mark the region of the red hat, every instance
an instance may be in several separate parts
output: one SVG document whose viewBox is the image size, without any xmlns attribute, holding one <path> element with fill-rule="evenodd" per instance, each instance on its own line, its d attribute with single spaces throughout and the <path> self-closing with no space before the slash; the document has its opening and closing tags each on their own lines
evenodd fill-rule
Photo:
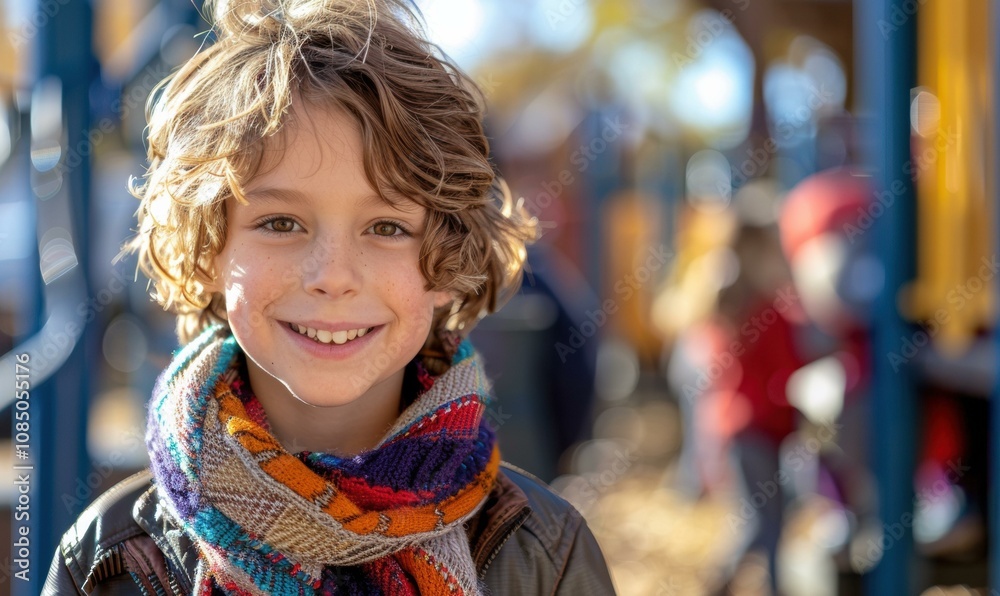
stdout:
<svg viewBox="0 0 1000 596">
<path fill-rule="evenodd" d="M 844 227 L 848 225 L 858 226 L 872 195 L 869 177 L 856 170 L 845 168 L 838 168 L 817 173 L 804 179 L 788 193 L 781 211 L 779 225 L 782 245 L 787 257 L 791 260 L 802 245 L 812 239 L 828 232 L 845 234 Z"/>
</svg>

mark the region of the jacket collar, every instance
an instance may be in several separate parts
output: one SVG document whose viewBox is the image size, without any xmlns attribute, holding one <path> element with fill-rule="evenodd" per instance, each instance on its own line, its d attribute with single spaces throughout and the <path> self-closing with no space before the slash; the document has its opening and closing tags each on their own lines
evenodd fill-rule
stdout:
<svg viewBox="0 0 1000 596">
<path fill-rule="evenodd" d="M 531 513 L 527 496 L 522 489 L 509 479 L 502 468 L 482 508 L 465 525 L 474 562 L 480 577 L 484 576 L 490 564 L 505 543 L 520 527 Z M 159 499 L 155 484 L 138 498 L 133 509 L 133 517 L 140 527 L 152 538 L 163 553 L 177 576 L 178 583 L 187 593 L 191 593 L 198 560 L 198 551 L 194 543 L 166 511 Z"/>
<path fill-rule="evenodd" d="M 528 498 L 524 491 L 507 476 L 502 466 L 493 487 L 480 511 L 466 523 L 473 560 L 480 577 L 484 575 L 489 565 L 496 556 L 503 545 L 520 527 L 531 513 Z"/>
</svg>

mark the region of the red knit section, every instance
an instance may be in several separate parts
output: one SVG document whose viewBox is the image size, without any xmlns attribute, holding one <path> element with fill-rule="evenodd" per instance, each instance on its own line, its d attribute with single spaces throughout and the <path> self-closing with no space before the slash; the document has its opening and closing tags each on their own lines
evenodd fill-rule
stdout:
<svg viewBox="0 0 1000 596">
<path fill-rule="evenodd" d="M 451 403 L 441 408 L 432 415 L 425 418 L 388 443 L 416 436 L 424 436 L 432 438 L 442 431 L 447 431 L 450 437 L 458 437 L 463 433 L 470 438 L 477 435 L 484 407 L 481 401 L 475 396 L 462 397 L 458 403 Z"/>
<path fill-rule="evenodd" d="M 369 485 L 365 478 L 355 477 L 349 477 L 341 475 L 337 480 L 340 487 L 346 494 L 350 495 L 352 501 L 363 509 L 373 510 L 390 509 L 411 506 L 415 506 L 432 501 L 435 493 L 428 491 L 393 491 L 390 487 Z"/>
<path fill-rule="evenodd" d="M 366 573 L 386 596 L 420 596 L 419 588 L 413 580 L 403 569 L 394 557 L 386 557 L 364 566 Z"/>
</svg>

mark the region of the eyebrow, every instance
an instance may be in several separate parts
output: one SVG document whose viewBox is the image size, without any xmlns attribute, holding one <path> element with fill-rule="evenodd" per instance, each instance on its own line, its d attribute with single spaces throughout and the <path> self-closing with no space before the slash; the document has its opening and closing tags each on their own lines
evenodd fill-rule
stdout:
<svg viewBox="0 0 1000 596">
<path fill-rule="evenodd" d="M 248 191 L 244 193 L 248 199 L 253 198 L 257 203 L 271 204 L 278 203 L 287 205 L 308 202 L 308 195 L 294 189 L 275 187 L 266 187 Z M 377 194 L 371 194 L 364 197 L 361 201 L 361 207 L 370 207 L 386 205 L 383 199 Z"/>
<path fill-rule="evenodd" d="M 257 189 L 245 191 L 244 195 L 248 198 L 253 198 L 264 203 L 292 203 L 303 202 L 307 199 L 304 194 L 296 190 L 281 188 L 266 187 Z"/>
</svg>

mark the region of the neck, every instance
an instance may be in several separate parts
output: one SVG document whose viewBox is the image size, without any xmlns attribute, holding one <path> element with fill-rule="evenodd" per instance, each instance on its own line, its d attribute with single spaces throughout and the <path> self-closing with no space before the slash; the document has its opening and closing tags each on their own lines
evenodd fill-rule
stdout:
<svg viewBox="0 0 1000 596">
<path fill-rule="evenodd" d="M 348 404 L 324 407 L 311 405 L 296 398 L 287 392 L 272 392 L 263 388 L 273 385 L 263 378 L 255 381 L 254 377 L 266 373 L 252 369 L 248 371 L 251 390 L 259 388 L 264 390 L 254 393 L 265 411 L 272 433 L 287 450 L 293 453 L 304 451 L 329 453 L 342 457 L 350 457 L 376 446 L 399 416 L 403 379 L 403 370 L 370 388 L 368 392 Z"/>
</svg>

